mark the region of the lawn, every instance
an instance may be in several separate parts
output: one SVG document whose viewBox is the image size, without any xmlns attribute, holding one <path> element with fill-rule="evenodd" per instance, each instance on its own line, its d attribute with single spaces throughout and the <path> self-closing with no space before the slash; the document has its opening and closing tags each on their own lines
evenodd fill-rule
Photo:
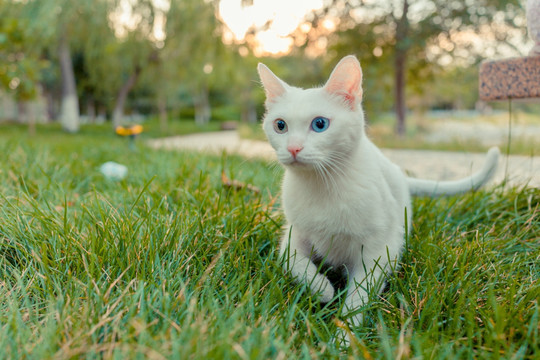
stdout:
<svg viewBox="0 0 540 360">
<path fill-rule="evenodd" d="M 0 358 L 57 359 L 79 358 L 222 359 L 329 359 L 347 355 L 359 358 L 497 358 L 534 359 L 539 358 L 540 190 L 501 187 L 455 197 L 436 199 L 416 198 L 413 230 L 405 248 L 401 267 L 389 281 L 389 290 L 364 307 L 366 325 L 355 331 L 357 339 L 345 353 L 329 341 L 340 321 L 340 298 L 325 307 L 281 270 L 276 250 L 283 219 L 279 212 L 279 185 L 281 173 L 274 165 L 227 155 L 209 156 L 186 152 L 170 152 L 147 149 L 139 142 L 137 151 L 130 151 L 125 141 L 106 131 L 84 130 L 78 135 L 64 135 L 57 130 L 38 130 L 38 136 L 29 139 L 22 131 L 1 127 L 0 132 L 0 264 Z M 106 180 L 98 171 L 100 164 L 111 159 L 129 167 L 127 179 L 117 182 Z M 251 185 L 232 188 L 222 182 L 222 173 L 232 180 Z"/>
</svg>

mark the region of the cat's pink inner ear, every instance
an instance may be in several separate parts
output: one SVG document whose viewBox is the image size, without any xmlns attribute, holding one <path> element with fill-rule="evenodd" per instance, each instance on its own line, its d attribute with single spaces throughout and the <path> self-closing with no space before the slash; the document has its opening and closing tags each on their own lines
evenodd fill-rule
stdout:
<svg viewBox="0 0 540 360">
<path fill-rule="evenodd" d="M 286 92 L 286 87 L 285 83 L 276 76 L 265 64 L 259 63 L 258 66 L 258 73 L 266 93 L 266 103 L 271 103 L 281 96 Z"/>
<path fill-rule="evenodd" d="M 362 82 L 362 72 L 359 61 L 353 56 L 345 56 L 336 66 L 331 74 L 329 79 L 324 87 L 325 90 L 331 94 L 343 97 L 347 104 L 354 110 L 356 109 L 356 104 L 361 102 L 362 98 L 362 90 L 361 86 Z"/>
</svg>

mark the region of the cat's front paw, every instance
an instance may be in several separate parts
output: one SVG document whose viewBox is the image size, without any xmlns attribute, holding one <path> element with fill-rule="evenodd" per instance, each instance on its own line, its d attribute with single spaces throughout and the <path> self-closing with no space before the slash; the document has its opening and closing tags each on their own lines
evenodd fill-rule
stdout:
<svg viewBox="0 0 540 360">
<path fill-rule="evenodd" d="M 335 291 L 332 285 L 328 279 L 323 275 L 317 274 L 311 283 L 310 288 L 313 295 L 319 296 L 320 302 L 327 303 L 331 301 L 334 297 Z"/>
</svg>

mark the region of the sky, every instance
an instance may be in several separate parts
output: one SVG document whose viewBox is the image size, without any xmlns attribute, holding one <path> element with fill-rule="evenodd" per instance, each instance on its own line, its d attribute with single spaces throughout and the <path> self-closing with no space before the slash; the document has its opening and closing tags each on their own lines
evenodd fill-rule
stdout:
<svg viewBox="0 0 540 360">
<path fill-rule="evenodd" d="M 242 0 L 220 0 L 219 7 L 219 15 L 227 27 L 224 36 L 225 42 L 242 42 L 250 29 L 256 29 L 254 51 L 255 55 L 284 54 L 289 52 L 293 46 L 293 40 L 289 35 L 302 23 L 306 14 L 313 10 L 322 8 L 324 0 L 253 0 L 251 5 L 242 7 Z M 125 36 L 129 30 L 137 26 L 137 17 L 133 15 L 131 8 L 131 0 L 121 0 L 118 4 L 118 9 L 111 14 L 111 22 L 116 24 L 115 29 L 116 35 L 120 37 Z M 166 36 L 163 29 L 165 22 L 164 14 L 169 8 L 169 0 L 152 0 L 155 7 L 161 11 L 156 12 L 157 17 L 153 34 L 157 42 L 162 41 Z"/>
<path fill-rule="evenodd" d="M 226 24 L 230 32 L 225 35 L 229 41 L 242 41 L 250 28 L 262 29 L 270 20 L 271 22 L 267 29 L 260 31 L 255 35 L 256 45 L 254 50 L 256 55 L 271 54 L 278 54 L 287 53 L 293 45 L 293 41 L 288 35 L 294 31 L 301 23 L 307 13 L 316 9 L 320 9 L 323 5 L 323 0 L 253 0 L 253 6 L 242 7 L 241 0 L 220 0 L 219 11 L 221 17 Z"/>
<path fill-rule="evenodd" d="M 251 5 L 242 6 L 242 0 L 219 0 L 219 15 L 227 28 L 224 33 L 223 40 L 227 43 L 242 43 L 250 30 L 255 30 L 249 40 L 255 56 L 276 55 L 284 55 L 290 52 L 294 45 L 294 39 L 289 35 L 300 26 L 301 30 L 309 31 L 311 24 L 304 22 L 306 14 L 314 10 L 321 9 L 326 1 L 322 0 L 253 0 Z M 130 2 L 135 0 L 121 0 L 117 11 L 111 14 L 112 22 L 119 25 L 114 29 L 119 37 L 129 29 L 135 26 L 137 22 L 131 11 Z M 152 0 L 157 9 L 161 10 L 156 13 L 153 35 L 157 44 L 162 43 L 166 35 L 163 29 L 165 22 L 165 14 L 169 7 L 169 0 Z M 485 34 L 461 33 L 458 39 L 465 43 L 470 43 L 470 46 L 477 47 L 495 40 L 490 38 L 492 32 L 486 28 Z M 329 32 L 334 31 L 336 24 L 328 18 L 323 21 L 322 26 Z M 519 36 L 514 36 L 518 42 L 513 46 L 520 49 L 529 47 L 529 44 L 519 43 Z M 370 13 L 362 13 L 361 9 L 357 12 L 358 17 L 369 18 Z M 314 46 L 322 49 L 326 46 L 324 42 L 319 45 Z M 241 55 L 243 49 L 247 54 L 247 49 L 239 48 Z M 439 50 L 435 47 L 431 49 L 435 53 Z M 426 4 L 419 1 L 414 4 Z M 380 0 L 363 0 L 367 1 L 382 1 Z M 494 54 L 485 54 L 491 57 Z M 508 29 L 512 31 L 517 29 Z"/>
</svg>

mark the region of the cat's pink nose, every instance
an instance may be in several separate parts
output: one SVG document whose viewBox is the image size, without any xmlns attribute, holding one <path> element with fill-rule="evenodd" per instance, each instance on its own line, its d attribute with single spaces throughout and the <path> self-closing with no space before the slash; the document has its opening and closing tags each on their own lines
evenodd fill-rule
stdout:
<svg viewBox="0 0 540 360">
<path fill-rule="evenodd" d="M 292 154 L 293 158 L 297 159 L 296 158 L 297 154 L 304 148 L 301 146 L 295 145 L 291 145 L 287 147 L 287 150 Z"/>
</svg>

